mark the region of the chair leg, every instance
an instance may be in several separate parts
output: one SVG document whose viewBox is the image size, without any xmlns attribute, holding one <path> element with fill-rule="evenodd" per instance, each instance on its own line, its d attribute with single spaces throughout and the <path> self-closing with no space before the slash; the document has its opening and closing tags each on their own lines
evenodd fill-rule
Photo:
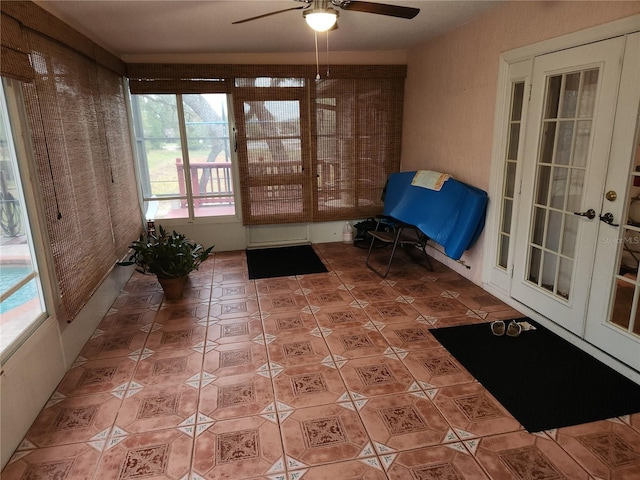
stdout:
<svg viewBox="0 0 640 480">
<path fill-rule="evenodd" d="M 367 267 L 383 278 L 386 278 L 389 272 L 395 252 L 396 251 L 402 229 L 403 228 L 398 228 L 396 232 L 395 238 L 393 243 L 393 247 L 390 255 L 386 270 L 384 274 L 381 273 L 369 263 L 369 259 L 375 238 L 372 238 L 372 242 L 365 262 Z"/>
</svg>

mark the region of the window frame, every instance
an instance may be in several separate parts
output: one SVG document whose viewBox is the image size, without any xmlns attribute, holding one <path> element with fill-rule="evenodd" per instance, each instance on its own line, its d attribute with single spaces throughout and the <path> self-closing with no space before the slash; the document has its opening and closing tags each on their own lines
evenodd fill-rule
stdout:
<svg viewBox="0 0 640 480">
<path fill-rule="evenodd" d="M 227 130 L 229 134 L 227 138 L 231 167 L 231 179 L 234 213 L 219 215 L 204 215 L 196 216 L 195 204 L 197 199 L 204 198 L 214 198 L 210 195 L 194 195 L 192 186 L 191 175 L 183 175 L 185 194 L 171 195 L 156 197 L 145 194 L 145 185 L 151 193 L 150 178 L 148 164 L 140 153 L 140 149 L 145 149 L 145 142 L 149 138 L 139 134 L 144 132 L 138 99 L 150 93 L 129 93 L 128 98 L 132 129 L 131 133 L 134 150 L 138 186 L 141 210 L 147 221 L 157 220 L 167 224 L 174 222 L 203 223 L 234 221 L 239 219 L 241 214 L 241 205 L 239 191 L 239 181 L 238 166 L 235 143 L 235 125 L 233 111 L 233 97 L 227 92 L 211 92 L 203 91 L 196 93 L 201 95 L 214 94 L 225 95 L 226 99 Z M 191 166 L 188 141 L 187 125 L 184 108 L 183 93 L 175 92 L 164 92 L 159 94 L 175 97 L 176 107 L 178 134 L 177 138 L 180 143 L 180 152 L 184 172 L 190 172 Z M 172 200 L 187 201 L 187 215 L 180 217 L 148 217 L 148 204 L 155 200 Z"/>
<path fill-rule="evenodd" d="M 2 77 L 1 82 L 2 89 L 0 101 L 6 106 L 7 123 L 17 166 L 24 212 L 26 216 L 25 234 L 29 240 L 29 248 L 34 272 L 28 277 L 36 280 L 39 299 L 42 310 L 25 329 L 16 336 L 4 349 L 0 350 L 0 365 L 4 365 L 21 346 L 50 316 L 50 312 L 56 311 L 53 299 L 59 297 L 56 281 L 52 266 L 53 262 L 49 251 L 47 231 L 43 221 L 44 216 L 41 197 L 37 193 L 38 189 L 34 182 L 37 177 L 34 155 L 31 146 L 33 144 L 28 124 L 20 82 L 16 80 Z"/>
</svg>

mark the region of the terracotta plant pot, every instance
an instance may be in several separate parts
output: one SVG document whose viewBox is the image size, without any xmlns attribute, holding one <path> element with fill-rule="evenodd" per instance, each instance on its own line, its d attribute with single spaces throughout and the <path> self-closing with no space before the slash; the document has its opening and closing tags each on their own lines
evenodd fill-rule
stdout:
<svg viewBox="0 0 640 480">
<path fill-rule="evenodd" d="M 185 277 L 173 278 L 157 278 L 164 292 L 165 298 L 168 300 L 176 300 L 182 298 L 185 284 L 188 277 L 184 276 Z"/>
</svg>

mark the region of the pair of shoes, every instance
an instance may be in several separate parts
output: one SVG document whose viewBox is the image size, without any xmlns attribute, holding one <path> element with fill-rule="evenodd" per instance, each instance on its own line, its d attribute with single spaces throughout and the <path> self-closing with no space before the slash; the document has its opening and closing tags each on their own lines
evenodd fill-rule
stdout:
<svg viewBox="0 0 640 480">
<path fill-rule="evenodd" d="M 519 336 L 522 331 L 522 327 L 519 323 L 512 319 L 506 327 L 504 321 L 495 321 L 491 323 L 491 330 L 494 335 L 499 336 L 503 336 L 506 332 L 506 336 L 515 337 Z"/>
</svg>

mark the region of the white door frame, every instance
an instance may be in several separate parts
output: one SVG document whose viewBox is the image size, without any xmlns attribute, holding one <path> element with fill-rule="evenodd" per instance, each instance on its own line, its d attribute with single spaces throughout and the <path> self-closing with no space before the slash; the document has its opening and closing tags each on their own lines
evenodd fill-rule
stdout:
<svg viewBox="0 0 640 480">
<path fill-rule="evenodd" d="M 510 65 L 527 60 L 532 61 L 534 57 L 553 52 L 636 32 L 640 30 L 640 14 L 626 18 L 516 49 L 502 54 L 499 62 L 496 103 L 495 107 L 493 141 L 489 194 L 490 199 L 501 199 L 502 191 L 504 152 L 503 148 L 506 129 L 510 99 L 510 89 L 511 81 L 509 69 Z M 640 372 L 636 371 L 534 311 L 511 298 L 508 293 L 491 279 L 495 275 L 496 255 L 500 217 L 500 202 L 491 201 L 488 208 L 483 254 L 484 258 L 482 276 L 483 287 L 502 301 L 532 318 L 547 328 L 634 381 L 640 384 Z M 513 239 L 520 232 L 513 232 Z"/>
</svg>

